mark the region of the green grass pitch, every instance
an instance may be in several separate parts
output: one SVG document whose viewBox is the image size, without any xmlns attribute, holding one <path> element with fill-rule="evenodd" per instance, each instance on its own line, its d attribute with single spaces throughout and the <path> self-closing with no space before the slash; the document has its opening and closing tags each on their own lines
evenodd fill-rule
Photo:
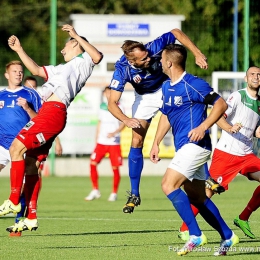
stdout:
<svg viewBox="0 0 260 260">
<path fill-rule="evenodd" d="M 129 177 L 122 177 L 117 202 L 107 202 L 111 190 L 112 182 L 112 177 L 100 177 L 100 188 L 102 196 L 99 200 L 88 202 L 84 201 L 84 197 L 89 193 L 91 186 L 88 177 L 44 177 L 38 205 L 38 215 L 39 227 L 37 231 L 25 231 L 21 237 L 9 237 L 5 228 L 13 223 L 13 216 L 9 215 L 0 218 L 0 230 L 1 244 L 0 259 L 10 260 L 21 259 L 35 260 L 70 259 L 113 260 L 118 259 L 131 260 L 146 259 L 153 260 L 177 259 L 176 249 L 184 244 L 176 235 L 182 221 L 171 204 L 162 192 L 160 187 L 161 177 L 151 177 L 143 176 L 141 183 L 141 194 L 142 202 L 140 206 L 136 208 L 133 214 L 123 214 L 122 208 L 126 201 L 126 192 L 129 188 Z M 238 176 L 231 184 L 228 192 L 220 195 L 215 195 L 213 198 L 226 222 L 240 238 L 240 243 L 233 248 L 228 254 L 227 259 L 259 259 L 260 253 L 260 227 L 259 222 L 260 210 L 253 213 L 250 219 L 250 225 L 257 238 L 253 240 L 244 236 L 241 230 L 233 225 L 233 218 L 242 211 L 258 183 L 248 181 L 245 177 Z M 183 257 L 194 259 L 216 259 L 213 255 L 214 251 L 219 244 L 220 238 L 218 233 L 214 230 L 198 215 L 198 223 L 208 239 L 208 244 Z M 9 196 L 9 179 L 3 177 L 1 180 L 0 203 Z"/>
</svg>

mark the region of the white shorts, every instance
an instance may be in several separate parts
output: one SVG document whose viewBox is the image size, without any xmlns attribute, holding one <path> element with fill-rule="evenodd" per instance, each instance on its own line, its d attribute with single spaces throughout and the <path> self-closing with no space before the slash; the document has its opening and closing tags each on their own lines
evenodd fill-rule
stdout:
<svg viewBox="0 0 260 260">
<path fill-rule="evenodd" d="M 0 146 L 0 164 L 4 165 L 5 167 L 11 160 L 11 159 L 10 155 L 9 150 L 4 148 L 5 147 Z"/>
<path fill-rule="evenodd" d="M 192 143 L 190 143 L 185 145 L 178 150 L 175 155 L 168 167 L 180 173 L 185 176 L 185 177 L 191 181 L 194 179 L 201 180 L 205 180 L 206 176 L 204 165 L 210 159 L 211 151 L 210 151 Z"/>
<path fill-rule="evenodd" d="M 135 100 L 132 107 L 132 117 L 134 118 L 148 120 L 152 118 L 156 115 L 158 111 L 161 107 L 163 102 L 162 99 L 162 91 L 160 88 L 157 92 L 149 94 L 139 95 L 139 94 L 135 92 Z"/>
</svg>

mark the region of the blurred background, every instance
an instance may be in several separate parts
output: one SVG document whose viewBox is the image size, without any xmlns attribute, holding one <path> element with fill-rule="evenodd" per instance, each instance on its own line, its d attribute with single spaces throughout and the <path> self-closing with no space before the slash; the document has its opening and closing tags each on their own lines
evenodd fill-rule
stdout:
<svg viewBox="0 0 260 260">
<path fill-rule="evenodd" d="M 124 40 L 133 39 L 146 43 L 174 28 L 180 28 L 200 49 L 208 58 L 209 70 L 202 70 L 195 64 L 195 60 L 192 54 L 188 53 L 187 71 L 205 79 L 212 84 L 212 78 L 213 72 L 242 72 L 239 74 L 226 76 L 221 74 L 216 80 L 217 89 L 225 99 L 231 91 L 243 87 L 243 74 L 250 65 L 260 66 L 259 26 L 260 22 L 260 0 L 165 0 L 94 0 L 69 1 L 51 0 L 46 1 L 28 0 L 0 0 L 1 5 L 0 14 L 0 86 L 5 87 L 7 83 L 4 77 L 5 64 L 19 57 L 7 46 L 7 40 L 10 35 L 17 35 L 27 53 L 40 65 L 58 64 L 64 62 L 63 57 L 60 52 L 68 38 L 68 34 L 61 31 L 61 26 L 66 23 L 73 24 L 77 32 L 84 36 L 104 54 L 104 59 L 94 70 L 84 89 L 79 94 L 68 110 L 68 122 L 67 126 L 60 136 L 64 154 L 59 160 L 59 168 L 55 166 L 55 158 L 51 152 L 50 167 L 51 174 L 57 173 L 57 168 L 61 171 L 77 171 L 74 163 L 73 170 L 66 166 L 62 167 L 65 158 L 80 159 L 88 158 L 95 145 L 94 138 L 101 95 L 103 88 L 109 84 L 112 76 L 116 60 L 122 55 L 121 46 Z M 170 134 L 165 137 L 161 150 L 161 157 L 166 158 L 173 158 L 174 150 L 172 138 Z M 127 86 L 122 98 L 122 102 L 128 115 L 131 116 L 131 107 L 134 97 L 131 86 Z M 159 117 L 158 114 L 149 129 L 144 148 L 144 155 L 148 157 L 151 145 Z M 126 128 L 122 134 L 122 144 L 123 156 L 127 157 L 130 145 L 131 131 Z M 39 89 L 43 82 L 42 78 L 37 78 Z M 83 173 L 88 174 L 88 166 Z M 30 75 L 25 69 L 25 76 Z M 77 159 L 77 167 L 81 167 Z"/>
</svg>

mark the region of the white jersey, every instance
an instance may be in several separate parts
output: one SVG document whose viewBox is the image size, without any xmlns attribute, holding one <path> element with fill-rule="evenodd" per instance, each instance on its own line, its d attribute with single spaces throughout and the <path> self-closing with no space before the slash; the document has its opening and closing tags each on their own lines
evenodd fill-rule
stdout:
<svg viewBox="0 0 260 260">
<path fill-rule="evenodd" d="M 223 130 L 222 131 L 221 137 L 216 146 L 216 148 L 223 151 L 234 155 L 243 156 L 247 154 L 253 153 L 253 137 L 254 133 L 259 121 L 260 109 L 260 102 L 257 98 L 253 98 L 248 92 L 246 88 L 237 91 L 231 94 L 227 100 L 228 108 L 225 113 L 227 117 L 226 119 L 229 124 L 233 125 L 236 123 L 240 123 L 242 126 L 241 130 L 238 133 L 234 134 L 229 133 Z"/>
<path fill-rule="evenodd" d="M 44 66 L 45 71 L 47 76 L 47 82 L 43 84 L 42 89 L 42 98 L 45 102 L 51 95 L 53 93 L 68 107 L 77 94 L 84 86 L 87 80 L 90 76 L 93 70 L 95 64 L 90 56 L 87 52 L 85 52 L 75 57 L 67 63 L 54 66 L 50 65 L 48 66 Z"/>
<path fill-rule="evenodd" d="M 113 137 L 109 138 L 107 137 L 109 133 L 115 132 L 119 127 L 122 122 L 116 118 L 108 111 L 107 104 L 103 102 L 100 106 L 99 115 L 99 119 L 100 123 L 99 132 L 98 136 L 97 141 L 98 144 L 107 145 L 119 145 L 120 143 L 120 133 L 118 133 Z M 123 108 L 119 104 L 120 109 L 124 112 Z"/>
</svg>

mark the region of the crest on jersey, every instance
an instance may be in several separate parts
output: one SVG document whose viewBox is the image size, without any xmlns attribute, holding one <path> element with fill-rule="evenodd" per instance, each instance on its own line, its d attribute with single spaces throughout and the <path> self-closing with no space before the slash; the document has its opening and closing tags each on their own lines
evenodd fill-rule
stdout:
<svg viewBox="0 0 260 260">
<path fill-rule="evenodd" d="M 142 79 L 140 75 L 138 73 L 134 78 L 133 76 L 133 81 L 138 84 L 139 83 L 140 83 Z"/>
<path fill-rule="evenodd" d="M 174 104 L 179 107 L 180 106 L 183 104 L 183 101 L 181 96 L 175 96 L 174 99 Z"/>
<path fill-rule="evenodd" d="M 0 101 L 0 108 L 1 110 L 4 106 L 5 101 L 4 103 L 4 101 Z"/>
</svg>

